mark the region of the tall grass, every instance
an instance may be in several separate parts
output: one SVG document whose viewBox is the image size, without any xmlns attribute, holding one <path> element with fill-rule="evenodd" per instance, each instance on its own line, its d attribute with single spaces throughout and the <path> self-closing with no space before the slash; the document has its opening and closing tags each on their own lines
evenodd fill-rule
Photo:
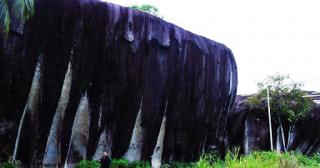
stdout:
<svg viewBox="0 0 320 168">
<path fill-rule="evenodd" d="M 273 151 L 255 151 L 248 155 L 240 155 L 239 150 L 240 149 L 236 149 L 227 153 L 224 160 L 221 159 L 214 153 L 202 155 L 197 162 L 188 163 L 180 162 L 173 162 L 161 165 L 161 168 L 320 168 L 320 155 L 310 156 L 306 156 L 299 153 L 293 152 L 281 153 Z M 151 168 L 151 165 L 149 161 L 138 161 L 130 163 L 124 159 L 113 159 L 112 161 L 111 168 Z M 98 168 L 99 164 L 94 161 L 81 161 L 79 164 L 81 168 Z M 7 168 L 12 168 L 10 167 L 4 167 Z"/>
<path fill-rule="evenodd" d="M 270 152 L 262 151 L 256 151 L 248 155 L 242 156 L 239 155 L 239 149 L 231 152 L 229 151 L 226 156 L 224 161 L 216 158 L 209 155 L 204 155 L 196 162 L 197 168 L 320 168 L 320 161 L 319 156 L 308 157 L 299 153 L 292 152 L 286 153 L 279 153 L 274 151 Z M 211 160 L 215 159 L 215 161 Z"/>
</svg>

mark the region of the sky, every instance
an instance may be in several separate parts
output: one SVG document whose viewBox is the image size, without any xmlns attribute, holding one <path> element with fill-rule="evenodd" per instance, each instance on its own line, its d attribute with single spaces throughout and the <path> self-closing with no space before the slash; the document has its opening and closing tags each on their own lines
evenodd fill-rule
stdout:
<svg viewBox="0 0 320 168">
<path fill-rule="evenodd" d="M 250 94 L 257 91 L 257 83 L 270 75 L 277 73 L 288 75 L 296 82 L 304 82 L 304 90 L 320 91 L 320 9 L 320 0 L 195 0 L 107 0 L 103 0 L 124 6 L 147 4 L 155 5 L 164 19 L 194 33 L 224 44 L 232 50 L 238 66 L 238 94 Z"/>
</svg>

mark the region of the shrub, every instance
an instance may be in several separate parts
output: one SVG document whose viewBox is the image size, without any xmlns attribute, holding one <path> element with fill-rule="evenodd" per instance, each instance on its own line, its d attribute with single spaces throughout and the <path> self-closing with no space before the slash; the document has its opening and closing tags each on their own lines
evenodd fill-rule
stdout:
<svg viewBox="0 0 320 168">
<path fill-rule="evenodd" d="M 192 168 L 196 167 L 196 164 L 194 163 L 190 163 L 178 162 L 174 161 L 176 162 L 172 162 L 168 164 L 165 164 L 161 165 L 161 168 Z"/>
<path fill-rule="evenodd" d="M 21 161 L 13 160 L 11 156 L 8 161 L 3 163 L 0 163 L 0 168 L 15 168 L 20 167 L 21 163 L 19 162 Z"/>
<path fill-rule="evenodd" d="M 206 168 L 213 167 L 214 164 L 216 159 L 218 159 L 214 156 L 216 155 L 208 154 L 204 154 L 204 156 L 203 154 L 197 162 L 196 161 L 196 166 L 199 168 Z"/>
<path fill-rule="evenodd" d="M 111 168 L 127 168 L 129 163 L 127 160 L 123 159 L 113 159 L 112 161 Z"/>
<path fill-rule="evenodd" d="M 318 156 L 316 155 L 309 157 L 305 155 L 303 155 L 300 153 L 294 153 L 295 156 L 298 162 L 301 166 L 306 167 L 316 168 L 320 167 L 320 157 L 318 154 Z"/>
<path fill-rule="evenodd" d="M 100 166 L 100 165 L 97 161 L 91 160 L 83 160 L 75 166 L 77 167 L 75 168 L 99 168 Z"/>
<path fill-rule="evenodd" d="M 151 168 L 151 165 L 149 161 L 136 161 L 128 164 L 128 168 Z"/>
<path fill-rule="evenodd" d="M 297 159 L 295 158 L 297 157 L 291 156 L 287 157 L 280 157 L 279 162 L 279 166 L 277 167 L 286 168 L 298 168 L 300 167 Z"/>
</svg>

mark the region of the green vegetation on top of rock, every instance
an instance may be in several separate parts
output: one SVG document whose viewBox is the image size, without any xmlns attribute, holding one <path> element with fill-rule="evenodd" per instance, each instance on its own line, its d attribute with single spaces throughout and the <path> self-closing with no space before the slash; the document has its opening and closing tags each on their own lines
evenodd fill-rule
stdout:
<svg viewBox="0 0 320 168">
<path fill-rule="evenodd" d="M 146 4 L 144 4 L 139 6 L 137 5 L 132 5 L 131 8 L 145 12 L 158 17 L 162 18 L 163 17 L 159 15 L 159 9 L 156 7 L 152 5 Z"/>
</svg>

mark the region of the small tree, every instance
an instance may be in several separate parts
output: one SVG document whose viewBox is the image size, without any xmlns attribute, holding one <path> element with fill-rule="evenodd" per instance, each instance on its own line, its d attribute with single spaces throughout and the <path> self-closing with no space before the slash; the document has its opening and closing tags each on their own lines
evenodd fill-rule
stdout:
<svg viewBox="0 0 320 168">
<path fill-rule="evenodd" d="M 303 84 L 291 81 L 289 75 L 284 75 L 276 74 L 269 77 L 263 81 L 258 83 L 259 91 L 256 95 L 251 96 L 248 100 L 248 105 L 254 108 L 258 108 L 262 111 L 267 111 L 267 105 L 266 101 L 267 93 L 267 88 L 269 89 L 270 99 L 270 103 L 272 115 L 273 120 L 275 120 L 281 131 L 281 136 L 284 149 L 287 150 L 291 144 L 292 140 L 292 133 L 296 123 L 300 120 L 303 119 L 310 110 L 312 106 L 312 99 L 310 98 L 303 97 L 307 93 L 301 90 L 301 85 Z M 287 144 L 285 141 L 285 135 L 283 127 L 286 122 L 289 126 L 287 134 Z"/>
</svg>

